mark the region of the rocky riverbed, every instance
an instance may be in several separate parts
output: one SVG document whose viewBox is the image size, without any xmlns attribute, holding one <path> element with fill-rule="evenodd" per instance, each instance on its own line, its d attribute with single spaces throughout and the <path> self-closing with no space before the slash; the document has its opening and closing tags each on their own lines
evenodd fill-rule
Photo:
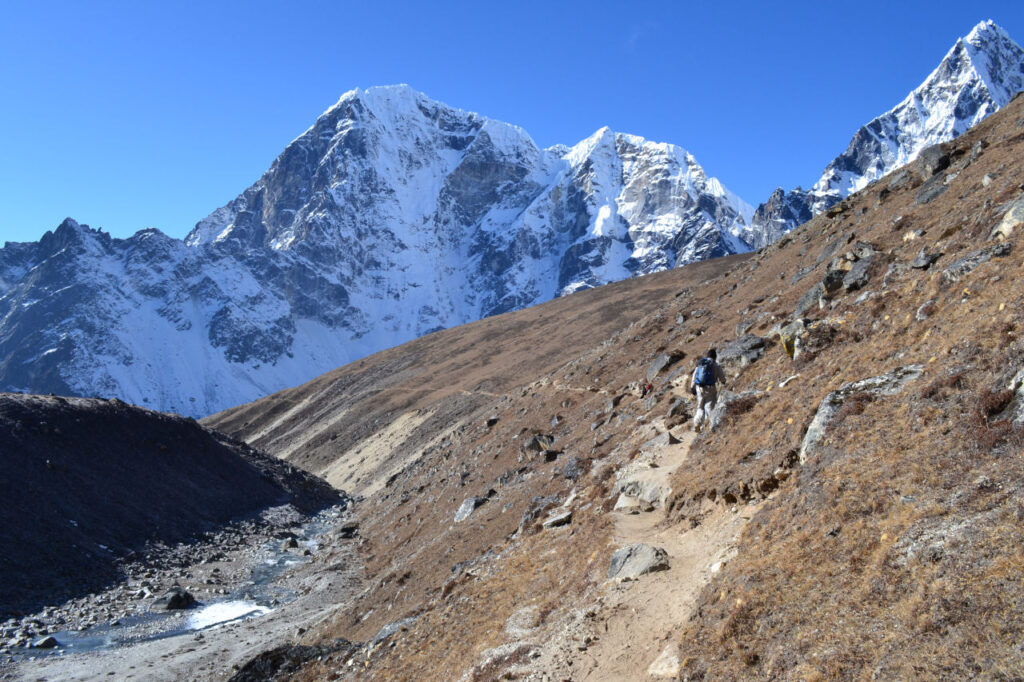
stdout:
<svg viewBox="0 0 1024 682">
<path fill-rule="evenodd" d="M 220 679 L 230 675 L 259 652 L 297 639 L 327 612 L 346 602 L 359 583 L 354 547 L 358 540 L 357 529 L 342 505 L 309 517 L 288 505 L 268 509 L 255 518 L 238 521 L 193 542 L 170 546 L 155 544 L 125 561 L 120 568 L 123 579 L 105 590 L 51 606 L 0 625 L 0 679 L 94 679 L 104 675 L 122 679 Z"/>
</svg>

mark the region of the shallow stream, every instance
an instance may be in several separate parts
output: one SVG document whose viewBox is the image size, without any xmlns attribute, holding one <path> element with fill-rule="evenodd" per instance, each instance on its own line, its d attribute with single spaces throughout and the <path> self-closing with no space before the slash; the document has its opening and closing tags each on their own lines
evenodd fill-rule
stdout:
<svg viewBox="0 0 1024 682">
<path fill-rule="evenodd" d="M 84 631 L 60 631 L 51 633 L 59 645 L 52 649 L 27 648 L 14 651 L 15 659 L 61 656 L 110 649 L 148 641 L 191 634 L 198 637 L 202 631 L 270 613 L 279 605 L 293 600 L 296 594 L 276 583 L 282 576 L 295 566 L 309 561 L 311 557 L 301 555 L 302 549 L 317 552 L 322 536 L 337 524 L 342 515 L 340 509 L 334 508 L 320 514 L 297 529 L 298 547 L 290 552 L 279 539 L 269 540 L 260 547 L 248 579 L 221 598 L 201 602 L 188 610 L 149 611 L 144 614 L 97 625 Z"/>
</svg>

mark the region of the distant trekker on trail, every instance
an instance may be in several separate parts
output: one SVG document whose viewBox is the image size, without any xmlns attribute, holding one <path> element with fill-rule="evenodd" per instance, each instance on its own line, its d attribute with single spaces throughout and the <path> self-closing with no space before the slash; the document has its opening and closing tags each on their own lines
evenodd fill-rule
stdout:
<svg viewBox="0 0 1024 682">
<path fill-rule="evenodd" d="M 710 414 L 716 405 L 718 396 L 716 384 L 720 383 L 725 384 L 726 378 L 723 370 L 716 360 L 718 354 L 714 348 L 710 348 L 705 356 L 699 360 L 691 378 L 690 385 L 691 392 L 696 394 L 697 405 L 693 419 L 693 429 L 696 433 L 701 431 L 705 422 L 710 423 Z"/>
</svg>

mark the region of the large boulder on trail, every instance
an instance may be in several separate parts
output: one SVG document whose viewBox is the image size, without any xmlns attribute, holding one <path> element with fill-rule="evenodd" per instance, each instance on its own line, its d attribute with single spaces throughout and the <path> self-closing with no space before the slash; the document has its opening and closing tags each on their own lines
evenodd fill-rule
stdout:
<svg viewBox="0 0 1024 682">
<path fill-rule="evenodd" d="M 667 554 L 665 550 L 648 544 L 639 543 L 625 547 L 615 552 L 612 556 L 607 575 L 609 579 L 635 579 L 640 576 L 655 571 L 666 570 L 670 568 Z"/>
<path fill-rule="evenodd" d="M 179 610 L 188 609 L 196 605 L 196 601 L 193 595 L 180 586 L 172 586 L 164 595 L 156 599 L 152 605 L 152 610 Z"/>
</svg>

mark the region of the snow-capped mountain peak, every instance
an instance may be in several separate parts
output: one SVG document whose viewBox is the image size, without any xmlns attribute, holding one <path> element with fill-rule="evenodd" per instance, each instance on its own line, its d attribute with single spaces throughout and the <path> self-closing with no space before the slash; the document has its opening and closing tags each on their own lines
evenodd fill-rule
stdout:
<svg viewBox="0 0 1024 682">
<path fill-rule="evenodd" d="M 1021 67 L 1023 53 L 1020 47 L 1012 40 L 1007 32 L 991 20 L 987 20 L 978 24 L 961 42 L 969 58 L 974 72 L 984 85 L 997 109 L 1005 106 L 1016 93 L 1024 89 L 1024 71 Z"/>
<path fill-rule="evenodd" d="M 199 222 L 183 243 L 149 231 L 119 241 L 83 227 L 75 249 L 41 249 L 42 244 L 0 251 L 0 281 L 10 284 L 0 297 L 0 373 L 6 387 L 45 392 L 115 395 L 128 401 L 193 415 L 209 413 L 301 382 L 351 360 L 429 332 L 544 301 L 582 289 L 750 247 L 734 237 L 749 208 L 704 171 L 686 150 L 603 128 L 579 144 L 540 149 L 523 128 L 439 103 L 405 85 L 349 90 L 286 148 L 261 178 L 238 197 Z M 78 293 L 51 311 L 40 287 L 56 287 L 58 281 Z M 26 276 L 32 268 L 48 277 Z"/>
<path fill-rule="evenodd" d="M 744 239 L 756 247 L 761 246 L 888 173 L 914 160 L 925 148 L 954 138 L 1007 104 L 1014 94 L 1024 89 L 1024 52 L 1001 27 L 990 20 L 979 23 L 966 37 L 957 40 L 934 71 L 897 106 L 863 126 L 854 136 L 845 152 L 834 159 L 810 191 L 796 190 L 772 198 L 760 206 Z"/>
</svg>

